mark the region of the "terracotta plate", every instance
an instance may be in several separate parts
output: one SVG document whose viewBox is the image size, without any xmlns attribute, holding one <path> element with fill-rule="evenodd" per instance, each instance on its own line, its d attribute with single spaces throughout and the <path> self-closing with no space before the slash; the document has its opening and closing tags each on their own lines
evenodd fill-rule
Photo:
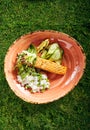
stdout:
<svg viewBox="0 0 90 130">
<path fill-rule="evenodd" d="M 19 39 L 15 41 L 11 47 L 9 49 L 5 58 L 5 62 L 4 67 L 5 75 L 8 83 L 10 87 L 14 92 L 15 94 L 25 101 L 33 103 L 38 103 L 38 104 L 51 102 L 60 98 L 64 96 L 69 92 L 76 86 L 83 74 L 85 66 L 85 55 L 82 48 L 77 41 L 68 35 L 61 32 L 54 31 L 50 31 L 46 30 L 47 31 L 41 31 L 30 33 L 20 37 Z M 40 44 L 40 42 L 46 39 L 48 38 L 49 39 L 51 43 L 56 42 L 58 42 L 63 49 L 64 50 L 63 65 L 67 66 L 67 72 L 64 76 L 48 73 L 47 74 L 51 84 L 49 89 L 42 93 L 31 93 L 27 90 L 26 90 L 17 83 L 16 79 L 16 75 L 14 71 L 15 61 L 16 63 L 16 58 L 17 54 L 23 50 L 27 49 L 30 45 L 32 43 L 36 46 Z"/>
</svg>

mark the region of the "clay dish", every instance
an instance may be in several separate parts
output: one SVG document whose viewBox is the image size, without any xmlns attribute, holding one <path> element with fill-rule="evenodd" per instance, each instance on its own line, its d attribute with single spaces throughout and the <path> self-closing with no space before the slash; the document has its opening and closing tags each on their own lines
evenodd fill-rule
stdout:
<svg viewBox="0 0 90 130">
<path fill-rule="evenodd" d="M 6 79 L 10 87 L 15 94 L 22 99 L 27 102 L 39 104 L 46 103 L 48 103 L 56 100 L 59 99 L 64 96 L 74 88 L 77 84 L 81 78 L 84 72 L 85 64 L 85 55 L 83 50 L 79 43 L 73 38 L 66 34 L 61 32 L 53 31 L 45 30 L 47 31 L 39 31 L 27 34 L 22 36 L 14 42 L 7 52 L 5 59 L 4 68 Z M 32 43 L 36 46 L 38 46 L 39 45 L 41 41 L 46 40 L 44 39 L 49 39 L 51 43 L 56 42 L 58 42 L 64 51 L 63 61 L 62 64 L 66 66 L 67 66 L 67 71 L 65 75 L 60 75 L 49 73 L 47 73 L 47 75 L 50 81 L 50 89 L 49 89 L 42 93 L 32 93 L 20 86 L 20 85 L 16 80 L 16 74 L 14 68 L 16 61 L 17 54 L 21 52 L 23 50 L 27 49 L 30 45 Z"/>
</svg>

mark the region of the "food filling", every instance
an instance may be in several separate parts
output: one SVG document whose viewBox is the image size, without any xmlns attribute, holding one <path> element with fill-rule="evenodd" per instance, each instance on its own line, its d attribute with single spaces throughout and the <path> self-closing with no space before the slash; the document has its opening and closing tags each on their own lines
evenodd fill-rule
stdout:
<svg viewBox="0 0 90 130">
<path fill-rule="evenodd" d="M 50 61 L 50 63 L 54 63 L 55 68 L 57 68 L 57 66 L 60 66 L 62 61 L 63 51 L 58 44 L 59 43 L 56 43 L 50 44 L 49 39 L 45 39 L 47 40 L 42 41 L 40 45 L 36 48 L 33 44 L 30 44 L 30 47 L 26 50 L 24 50 L 20 53 L 18 53 L 17 58 L 15 69 L 17 70 L 17 80 L 21 85 L 23 87 L 26 89 L 27 89 L 34 93 L 37 92 L 41 92 L 45 91 L 45 90 L 50 88 L 50 83 L 48 78 L 46 74 L 41 72 L 42 66 L 39 65 L 39 70 L 36 64 L 36 61 L 39 55 L 40 59 L 40 60 L 44 59 L 47 61 L 45 62 Z M 47 68 L 47 72 L 49 67 L 49 65 Z M 52 64 L 51 65 L 52 67 Z M 52 68 L 53 70 L 53 67 Z"/>
</svg>

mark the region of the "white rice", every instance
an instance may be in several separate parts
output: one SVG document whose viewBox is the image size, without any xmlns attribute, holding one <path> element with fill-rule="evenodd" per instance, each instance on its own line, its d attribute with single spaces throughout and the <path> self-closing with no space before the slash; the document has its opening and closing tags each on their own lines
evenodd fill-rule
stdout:
<svg viewBox="0 0 90 130">
<path fill-rule="evenodd" d="M 28 88 L 31 88 L 32 92 L 36 93 L 34 92 L 40 92 L 41 90 L 49 88 L 50 84 L 48 79 L 46 75 L 45 74 L 41 74 L 41 76 L 40 80 L 38 76 L 27 75 L 23 80 L 20 75 L 17 75 L 17 79 L 18 81 L 21 85 L 22 86 L 24 87 L 28 85 Z"/>
</svg>

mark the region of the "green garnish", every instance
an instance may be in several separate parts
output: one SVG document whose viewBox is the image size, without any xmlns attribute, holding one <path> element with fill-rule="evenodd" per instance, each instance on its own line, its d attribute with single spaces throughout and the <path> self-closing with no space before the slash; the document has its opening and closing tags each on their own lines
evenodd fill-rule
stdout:
<svg viewBox="0 0 90 130">
<path fill-rule="evenodd" d="M 37 48 L 37 52 L 39 53 L 43 51 L 48 47 L 49 43 L 49 39 L 47 39 L 41 42 L 41 43 Z"/>
<path fill-rule="evenodd" d="M 59 64 L 61 64 L 62 59 L 63 55 L 63 51 L 60 47 L 58 43 L 54 43 L 49 45 L 49 40 L 47 39 L 42 42 L 41 43 L 37 48 L 37 52 L 39 53 L 40 51 L 41 55 L 41 58 L 47 59 L 55 62 Z"/>
<path fill-rule="evenodd" d="M 28 64 L 28 63 L 32 65 L 34 65 L 37 57 L 36 48 L 31 44 L 29 48 L 28 49 L 23 51 L 19 54 L 18 53 L 17 59 L 17 63 L 16 67 L 19 68 L 23 65 L 21 64 Z"/>
<path fill-rule="evenodd" d="M 34 45 L 30 44 L 30 46 L 27 51 L 32 54 L 36 54 L 36 49 Z"/>
</svg>

